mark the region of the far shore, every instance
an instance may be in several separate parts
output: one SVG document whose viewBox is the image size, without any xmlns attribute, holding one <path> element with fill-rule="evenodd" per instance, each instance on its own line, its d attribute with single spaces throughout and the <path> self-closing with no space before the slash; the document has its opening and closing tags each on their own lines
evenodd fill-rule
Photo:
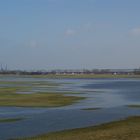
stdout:
<svg viewBox="0 0 140 140">
<path fill-rule="evenodd" d="M 4 77 L 2 76 L 8 77 L 12 76 L 19 77 L 24 77 L 39 78 L 49 78 L 56 79 L 54 78 L 59 79 L 68 79 L 66 78 L 71 79 L 92 79 L 96 78 L 94 79 L 99 78 L 140 78 L 140 75 L 130 74 L 131 75 L 127 74 L 46 74 L 32 75 L 28 74 L 30 75 L 26 75 L 10 74 L 0 74 L 0 77 Z"/>
</svg>

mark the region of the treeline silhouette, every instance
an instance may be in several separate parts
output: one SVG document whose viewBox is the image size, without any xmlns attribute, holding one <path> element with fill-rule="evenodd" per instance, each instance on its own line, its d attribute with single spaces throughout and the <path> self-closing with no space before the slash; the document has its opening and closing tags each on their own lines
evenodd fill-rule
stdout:
<svg viewBox="0 0 140 140">
<path fill-rule="evenodd" d="M 51 75 L 64 74 L 62 75 L 67 74 L 73 74 L 71 75 L 78 74 L 118 74 L 122 75 L 120 74 L 127 75 L 140 75 L 140 69 L 94 69 L 92 70 L 84 69 L 82 70 L 59 70 L 43 71 L 33 71 L 17 70 L 0 70 L 0 74 L 5 75 L 3 74 L 10 75 L 44 75 L 53 74 Z"/>
</svg>

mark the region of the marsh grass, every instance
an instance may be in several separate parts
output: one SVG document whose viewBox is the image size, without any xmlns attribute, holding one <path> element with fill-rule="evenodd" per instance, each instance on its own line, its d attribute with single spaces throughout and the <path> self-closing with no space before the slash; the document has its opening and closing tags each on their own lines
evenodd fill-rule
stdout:
<svg viewBox="0 0 140 140">
<path fill-rule="evenodd" d="M 65 96 L 66 92 L 64 93 L 46 92 L 48 91 L 39 92 L 31 94 L 24 94 L 24 92 L 29 92 L 33 90 L 30 90 L 35 87 L 33 86 L 29 86 L 17 84 L 19 85 L 10 86 L 14 84 L 11 82 L 7 82 L 8 86 L 6 87 L 0 87 L 0 106 L 8 106 L 25 107 L 57 107 L 69 105 L 78 101 L 82 99 L 84 99 L 84 97 L 69 96 Z M 28 82 L 29 85 L 29 83 L 32 84 L 36 82 Z M 42 82 L 41 83 L 39 83 L 40 86 Z M 51 85 L 53 85 L 52 82 Z M 19 92 L 20 94 L 17 93 Z M 23 91 L 23 94 L 20 93 L 22 93 Z M 38 82 L 36 83 L 38 84 Z M 2 84 L 2 81 L 1 82 Z M 35 86 L 36 88 L 36 85 Z M 70 92 L 69 93 L 70 95 Z"/>
<path fill-rule="evenodd" d="M 26 85 L 33 86 L 40 86 L 41 85 L 46 86 L 50 87 L 48 86 L 52 87 L 50 86 L 58 86 L 62 85 L 59 83 L 44 81 L 0 81 L 0 84 L 5 85 L 18 85 L 18 86 L 22 85 L 22 86 Z"/>
<path fill-rule="evenodd" d="M 90 127 L 84 128 L 80 128 L 71 130 L 67 130 L 59 132 L 51 133 L 38 136 L 27 138 L 20 138 L 16 140 L 139 140 L 140 138 L 140 117 L 129 117 L 131 118 L 127 118 L 127 119 L 114 122 L 112 122 L 104 124 L 97 126 Z"/>
<path fill-rule="evenodd" d="M 93 111 L 91 110 L 95 111 L 93 110 L 99 110 L 103 108 L 84 108 L 80 110 L 84 110 L 91 111 L 89 110 Z"/>
<path fill-rule="evenodd" d="M 24 119 L 25 118 L 0 118 L 0 123 L 10 123 L 20 121 Z"/>
<path fill-rule="evenodd" d="M 11 93 L 10 91 L 9 93 L 9 90 L 5 90 L 7 91 L 1 94 L 0 92 L 0 106 L 9 106 L 26 107 L 55 107 L 69 105 L 73 103 L 78 101 L 79 100 L 84 99 L 84 97 L 68 96 L 63 95 L 65 94 L 53 93 L 43 93 L 27 94 L 18 94 L 14 92 L 15 90 L 14 88 Z"/>
<path fill-rule="evenodd" d="M 131 105 L 127 105 L 127 107 L 132 108 L 140 108 L 140 104 L 135 104 Z"/>
</svg>

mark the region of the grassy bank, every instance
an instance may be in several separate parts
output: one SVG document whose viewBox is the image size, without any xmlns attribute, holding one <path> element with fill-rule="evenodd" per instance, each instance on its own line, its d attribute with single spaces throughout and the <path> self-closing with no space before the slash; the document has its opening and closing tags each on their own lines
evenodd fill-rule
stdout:
<svg viewBox="0 0 140 140">
<path fill-rule="evenodd" d="M 131 117 L 125 120 L 118 121 L 105 124 L 104 124 L 97 126 L 85 128 L 76 129 L 59 132 L 51 133 L 45 135 L 35 136 L 37 137 L 25 138 L 21 138 L 16 140 L 139 140 L 140 138 L 140 132 L 139 134 L 140 126 L 140 117 Z"/>
</svg>

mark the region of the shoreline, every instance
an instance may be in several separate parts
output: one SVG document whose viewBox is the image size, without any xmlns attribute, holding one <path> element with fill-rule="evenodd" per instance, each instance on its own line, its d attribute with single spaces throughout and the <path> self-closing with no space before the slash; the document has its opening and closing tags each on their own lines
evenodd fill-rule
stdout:
<svg viewBox="0 0 140 140">
<path fill-rule="evenodd" d="M 36 136 L 23 138 L 17 138 L 12 140 L 16 140 L 54 140 L 72 140 L 70 139 L 79 140 L 114 140 L 125 140 L 123 139 L 132 140 L 138 140 L 140 136 L 139 129 L 140 131 L 140 116 L 132 116 L 134 117 L 129 117 L 125 119 L 117 121 L 107 122 L 109 123 L 104 123 L 100 125 L 88 127 L 83 128 L 79 128 L 68 130 L 66 130 L 44 134 Z"/>
</svg>

